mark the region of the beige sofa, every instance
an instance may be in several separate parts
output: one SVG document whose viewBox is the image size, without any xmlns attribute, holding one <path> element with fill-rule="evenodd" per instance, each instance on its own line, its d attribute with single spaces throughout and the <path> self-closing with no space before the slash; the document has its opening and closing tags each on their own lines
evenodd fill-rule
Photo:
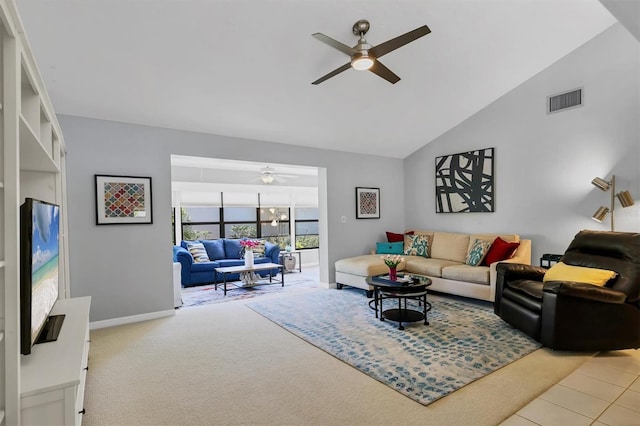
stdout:
<svg viewBox="0 0 640 426">
<path fill-rule="evenodd" d="M 427 276 L 433 281 L 430 290 L 494 302 L 495 298 L 496 268 L 498 261 L 488 266 L 471 266 L 464 263 L 471 244 L 477 239 L 493 241 L 497 236 L 508 242 L 520 242 L 519 246 L 512 257 L 501 262 L 531 264 L 531 240 L 522 239 L 516 234 L 467 234 L 432 231 L 413 231 L 418 235 L 427 235 L 429 242 L 429 257 L 415 256 L 403 256 L 406 260 L 398 265 L 398 270 Z M 335 263 L 337 287 L 341 289 L 343 285 L 360 288 L 369 292 L 373 289 L 366 282 L 366 276 L 384 274 L 388 272 L 388 268 L 381 259 L 379 254 L 370 254 L 339 260 Z"/>
</svg>

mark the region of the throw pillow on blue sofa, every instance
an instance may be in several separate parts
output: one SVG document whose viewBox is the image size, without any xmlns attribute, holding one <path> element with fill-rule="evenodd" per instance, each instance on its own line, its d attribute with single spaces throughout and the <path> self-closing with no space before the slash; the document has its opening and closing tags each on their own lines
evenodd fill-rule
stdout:
<svg viewBox="0 0 640 426">
<path fill-rule="evenodd" d="M 402 255 L 404 252 L 404 242 L 394 242 L 390 243 L 386 242 L 377 242 L 376 245 L 376 254 L 397 254 Z"/>
<path fill-rule="evenodd" d="M 224 240 L 220 239 L 216 240 L 203 240 L 202 242 L 207 252 L 209 259 L 212 261 L 223 259 L 225 259 L 225 253 Z"/>
<path fill-rule="evenodd" d="M 240 239 L 224 239 L 224 250 L 226 255 L 226 259 L 240 259 L 241 257 L 240 253 L 242 248 L 240 244 Z"/>
</svg>

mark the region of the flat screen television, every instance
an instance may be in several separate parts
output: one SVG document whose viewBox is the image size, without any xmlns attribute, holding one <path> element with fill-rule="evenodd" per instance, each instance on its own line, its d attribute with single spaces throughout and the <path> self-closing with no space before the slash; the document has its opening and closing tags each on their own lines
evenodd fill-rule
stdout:
<svg viewBox="0 0 640 426">
<path fill-rule="evenodd" d="M 33 344 L 56 340 L 62 326 L 64 315 L 56 316 L 50 316 L 51 311 L 58 297 L 59 261 L 59 218 L 60 206 L 35 199 L 27 198 L 20 209 L 20 327 L 21 352 L 24 356 L 30 354 Z"/>
</svg>

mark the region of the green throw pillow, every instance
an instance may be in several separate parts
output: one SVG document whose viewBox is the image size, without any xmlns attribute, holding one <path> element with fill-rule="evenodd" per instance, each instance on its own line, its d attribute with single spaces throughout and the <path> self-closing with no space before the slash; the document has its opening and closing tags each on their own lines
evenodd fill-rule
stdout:
<svg viewBox="0 0 640 426">
<path fill-rule="evenodd" d="M 404 235 L 404 255 L 413 255 L 417 256 L 428 257 L 429 248 L 428 237 L 425 235 Z"/>
<path fill-rule="evenodd" d="M 490 241 L 475 239 L 467 255 L 465 262 L 467 265 L 474 266 L 478 266 L 482 261 L 488 252 L 493 242 Z"/>
</svg>

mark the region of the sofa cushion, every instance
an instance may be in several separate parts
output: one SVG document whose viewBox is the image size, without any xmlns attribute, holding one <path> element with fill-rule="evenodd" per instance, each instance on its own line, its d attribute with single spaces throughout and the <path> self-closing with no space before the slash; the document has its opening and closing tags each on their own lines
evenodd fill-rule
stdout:
<svg viewBox="0 0 640 426">
<path fill-rule="evenodd" d="M 198 263 L 203 262 L 209 262 L 210 260 L 208 256 L 207 252 L 204 246 L 201 242 L 197 242 L 187 242 L 187 248 L 193 257 L 194 258 L 194 262 Z"/>
<path fill-rule="evenodd" d="M 478 266 L 484 258 L 492 244 L 492 242 L 490 241 L 479 239 L 474 239 L 470 246 L 469 251 L 465 260 L 465 264 L 472 266 Z"/>
<path fill-rule="evenodd" d="M 442 269 L 442 278 L 450 279 L 460 281 L 479 283 L 489 285 L 490 281 L 490 268 L 486 266 L 472 266 L 464 264 L 459 264 L 457 265 L 448 266 Z"/>
<path fill-rule="evenodd" d="M 190 271 L 193 272 L 205 272 L 209 271 L 213 272 L 215 268 L 221 266 L 216 262 L 202 262 L 198 263 L 192 263 Z M 213 280 L 213 276 L 212 274 L 212 278 Z"/>
<path fill-rule="evenodd" d="M 220 239 L 215 240 L 203 240 L 202 242 L 207 252 L 208 256 L 210 260 L 215 260 L 224 259 L 225 257 L 224 244 L 224 240 Z"/>
<path fill-rule="evenodd" d="M 388 273 L 389 269 L 379 255 L 363 255 L 339 260 L 335 262 L 335 268 L 337 272 L 347 273 L 348 274 L 361 276 L 380 275 Z M 402 262 L 398 265 L 397 270 L 401 271 L 405 269 L 405 262 Z"/>
<path fill-rule="evenodd" d="M 510 258 L 515 252 L 520 244 L 519 242 L 506 242 L 499 237 L 494 240 L 492 245 L 484 259 L 481 264 L 487 266 L 491 265 L 493 263 Z"/>
<path fill-rule="evenodd" d="M 464 263 L 468 252 L 469 242 L 469 234 L 463 234 L 440 232 L 434 232 L 433 241 L 431 249 L 431 258 L 455 261 L 455 262 Z"/>
<path fill-rule="evenodd" d="M 220 267 L 244 266 L 244 259 L 223 259 L 216 262 L 219 264 L 219 268 Z"/>
<path fill-rule="evenodd" d="M 441 277 L 442 269 L 448 266 L 460 264 L 457 262 L 433 258 L 426 258 L 419 256 L 406 256 L 405 259 L 406 264 L 405 269 L 408 272 L 422 275 L 426 275 L 436 277 Z"/>
<path fill-rule="evenodd" d="M 429 242 L 427 236 L 417 235 L 404 235 L 404 254 L 417 256 L 428 257 L 429 249 Z"/>
<path fill-rule="evenodd" d="M 241 251 L 242 247 L 241 247 L 239 239 L 223 239 L 224 243 L 225 257 L 227 259 L 241 259 Z"/>
<path fill-rule="evenodd" d="M 392 242 L 394 243 L 386 242 L 377 242 L 376 245 L 376 254 L 403 254 L 404 244 L 403 242 Z"/>
</svg>

